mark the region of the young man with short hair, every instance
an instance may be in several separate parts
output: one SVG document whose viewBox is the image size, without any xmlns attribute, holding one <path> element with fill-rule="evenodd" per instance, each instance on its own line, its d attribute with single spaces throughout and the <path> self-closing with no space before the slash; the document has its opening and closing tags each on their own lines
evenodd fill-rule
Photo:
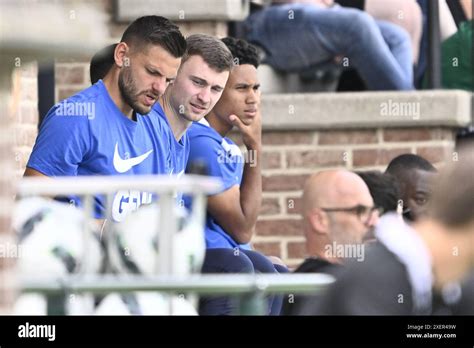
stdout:
<svg viewBox="0 0 474 348">
<path fill-rule="evenodd" d="M 257 75 L 259 61 L 256 49 L 243 40 L 227 38 L 222 40 L 233 54 L 235 66 L 232 70 L 221 98 L 208 115 L 199 123 L 194 123 L 189 130 L 191 148 L 189 163 L 195 160 L 205 160 L 210 175 L 221 179 L 225 185 L 222 192 L 208 197 L 206 228 L 205 234 L 207 250 L 203 268 L 203 273 L 277 273 L 275 267 L 267 257 L 251 249 L 249 243 L 253 233 L 261 204 L 262 189 L 261 174 L 261 146 L 260 85 Z M 200 305 L 200 314 L 210 315 L 235 314 L 236 306 L 229 297 L 202 298 Z M 250 160 L 245 161 L 239 148 L 226 136 L 234 125 L 239 129 Z M 279 314 L 282 301 L 275 296 L 269 296 L 269 314 Z M 286 271 L 286 267 L 279 267 L 282 272 Z"/>
<path fill-rule="evenodd" d="M 432 182 L 437 173 L 436 168 L 425 159 L 420 156 L 412 154 L 404 154 L 392 159 L 385 172 L 395 177 L 399 185 L 400 193 L 400 198 L 403 204 L 403 215 L 410 221 L 415 221 L 426 214 L 428 204 L 431 194 L 432 186 Z"/>
<path fill-rule="evenodd" d="M 136 19 L 124 32 L 121 42 L 114 48 L 114 64 L 103 80 L 54 106 L 43 121 L 34 147 L 25 172 L 26 176 L 37 175 L 41 176 L 124 175 L 159 174 L 168 171 L 164 156 L 166 147 L 161 136 L 162 128 L 159 122 L 159 115 L 153 110 L 153 106 L 164 93 L 168 86 L 175 78 L 186 48 L 186 41 L 176 26 L 166 18 L 155 16 L 147 16 Z M 151 202 L 151 193 L 132 191 L 117 192 L 112 203 L 112 218 L 117 221 L 121 221 L 129 211 L 137 209 L 141 204 Z M 102 197 L 96 197 L 100 217 L 102 217 L 105 203 Z"/>
<path fill-rule="evenodd" d="M 186 131 L 193 121 L 199 121 L 212 109 L 221 96 L 233 65 L 233 58 L 231 52 L 221 40 L 205 34 L 193 34 L 186 39 L 187 48 L 174 83 L 167 88 L 165 93 L 152 108 L 160 115 L 159 121 L 162 125 L 161 136 L 165 140 L 167 147 L 165 152 L 169 170 L 162 174 L 180 175 L 184 172 L 189 154 L 189 143 L 188 136 Z M 112 65 L 110 56 L 116 44 L 104 48 L 94 55 L 90 63 L 91 82 L 95 83 L 107 75 Z"/>
</svg>

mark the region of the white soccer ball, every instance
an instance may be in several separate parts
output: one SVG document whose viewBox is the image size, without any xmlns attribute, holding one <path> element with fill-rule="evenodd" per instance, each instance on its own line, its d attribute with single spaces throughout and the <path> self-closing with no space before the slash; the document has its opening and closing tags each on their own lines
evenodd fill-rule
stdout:
<svg viewBox="0 0 474 348">
<path fill-rule="evenodd" d="M 159 253 L 160 241 L 160 235 L 168 232 L 160 230 L 159 209 L 155 203 L 140 207 L 137 211 L 130 213 L 124 221 L 116 224 L 111 230 L 107 238 L 107 246 L 110 265 L 115 273 L 128 273 L 148 275 L 158 275 L 157 260 Z M 205 250 L 204 227 L 189 216 L 184 208 L 177 206 L 176 211 L 178 218 L 178 231 L 173 237 L 173 243 L 174 247 L 172 251 L 173 258 L 171 262 L 174 275 L 187 275 L 193 273 L 199 273 L 204 259 Z"/>
<path fill-rule="evenodd" d="M 23 199 L 16 203 L 12 220 L 13 228 L 17 234 L 18 246 L 18 257 L 16 265 L 19 276 L 29 279 L 40 279 L 44 277 L 55 277 L 60 278 L 73 274 L 97 274 L 101 271 L 104 260 L 104 251 L 101 246 L 99 232 L 95 229 L 86 233 L 84 230 L 85 218 L 82 211 L 74 206 L 47 199 L 34 197 Z M 46 314 L 46 298 L 41 294 L 21 294 L 17 300 L 14 309 L 14 314 L 33 315 L 39 315 Z M 66 302 L 68 314 L 88 314 L 86 308 L 93 310 L 92 296 L 70 294 Z"/>
<path fill-rule="evenodd" d="M 97 229 L 92 228 L 92 232 L 84 233 L 85 218 L 82 211 L 74 206 L 43 198 L 29 198 L 21 200 L 16 204 L 12 224 L 17 234 L 20 252 L 17 264 L 20 274 L 24 276 L 63 276 L 69 274 L 95 274 L 99 272 L 103 264 L 104 254 L 100 244 L 100 236 Z"/>
<path fill-rule="evenodd" d="M 191 303 L 183 297 L 152 292 L 134 292 L 123 294 L 113 293 L 108 295 L 100 302 L 95 311 L 94 315 L 197 315 L 198 313 Z"/>
</svg>

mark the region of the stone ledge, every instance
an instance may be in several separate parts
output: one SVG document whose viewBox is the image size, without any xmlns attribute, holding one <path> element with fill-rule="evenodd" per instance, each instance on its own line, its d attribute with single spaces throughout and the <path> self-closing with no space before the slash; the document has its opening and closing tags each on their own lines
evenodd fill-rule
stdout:
<svg viewBox="0 0 474 348">
<path fill-rule="evenodd" d="M 197 1 L 193 0 L 136 0 L 132 1 L 126 0 L 117 0 L 115 19 L 120 22 L 129 22 L 141 16 L 154 14 L 166 17 L 175 21 L 214 21 L 218 20 L 221 21 L 242 20 L 248 16 L 249 12 L 249 0 L 201 0 Z"/>
<path fill-rule="evenodd" d="M 351 129 L 360 128 L 434 126 L 461 127 L 466 126 L 472 122 L 471 100 L 472 94 L 466 91 L 456 90 L 437 90 L 431 91 L 399 92 L 395 91 L 385 92 L 373 92 L 286 94 L 268 94 L 262 96 L 263 130 L 269 130 Z"/>
</svg>

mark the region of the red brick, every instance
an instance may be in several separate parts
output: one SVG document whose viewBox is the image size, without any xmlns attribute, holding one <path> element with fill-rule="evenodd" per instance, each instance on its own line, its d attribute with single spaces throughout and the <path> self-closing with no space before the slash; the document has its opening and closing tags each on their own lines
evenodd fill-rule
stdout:
<svg viewBox="0 0 474 348">
<path fill-rule="evenodd" d="M 293 259 L 300 258 L 304 258 L 306 254 L 306 243 L 304 242 L 289 242 L 287 246 L 287 248 L 288 258 Z"/>
<path fill-rule="evenodd" d="M 20 166 L 20 170 L 23 172 L 26 168 L 26 165 L 28 161 L 31 154 L 31 151 L 29 150 L 27 151 L 22 151 L 18 153 L 18 157 Z"/>
<path fill-rule="evenodd" d="M 37 80 L 35 79 L 26 79 L 22 78 L 21 80 L 20 87 L 20 97 L 22 101 L 30 101 L 37 102 L 38 98 L 38 91 Z"/>
<path fill-rule="evenodd" d="M 37 106 L 29 104 L 24 104 L 20 106 L 17 119 L 19 123 L 24 124 L 29 124 L 37 126 L 39 118 L 38 117 L 38 110 Z"/>
<path fill-rule="evenodd" d="M 355 167 L 360 166 L 386 165 L 395 157 L 399 155 L 407 153 L 411 153 L 410 148 L 401 148 L 397 149 L 373 149 L 353 150 L 353 164 Z"/>
<path fill-rule="evenodd" d="M 11 217 L 6 215 L 5 214 L 4 216 L 5 212 L 3 212 L 4 214 L 1 214 L 0 217 L 0 234 L 5 234 L 8 229 L 10 228 L 11 224 Z M 1 192 L 9 194 L 11 191 L 10 187 L 9 189 Z"/>
<path fill-rule="evenodd" d="M 263 145 L 285 145 L 306 144 L 311 144 L 313 140 L 313 132 L 295 131 L 290 132 L 264 132 L 262 140 Z"/>
<path fill-rule="evenodd" d="M 276 152 L 263 152 L 261 157 L 262 159 L 262 169 L 273 169 L 280 168 L 281 166 L 281 157 L 280 153 Z"/>
<path fill-rule="evenodd" d="M 257 221 L 256 230 L 256 234 L 260 236 L 299 236 L 303 235 L 302 220 L 284 219 L 282 220 L 275 220 Z"/>
<path fill-rule="evenodd" d="M 342 130 L 338 131 L 321 131 L 319 135 L 319 145 L 344 144 L 360 144 L 377 143 L 377 135 L 375 130 Z"/>
<path fill-rule="evenodd" d="M 283 191 L 298 190 L 302 190 L 305 182 L 309 175 L 274 175 L 270 176 L 263 176 L 263 191 Z"/>
<path fill-rule="evenodd" d="M 275 256 L 281 258 L 281 243 L 279 242 L 259 242 L 255 243 L 252 243 L 254 249 L 260 252 L 265 255 L 270 256 Z"/>
<path fill-rule="evenodd" d="M 427 160 L 432 163 L 436 163 L 445 161 L 446 159 L 450 159 L 451 149 L 446 147 L 440 146 L 429 146 L 425 147 L 417 147 L 416 151 L 417 155 L 421 156 Z"/>
<path fill-rule="evenodd" d="M 388 142 L 418 141 L 441 140 L 453 140 L 453 131 L 449 129 L 443 128 L 394 128 L 390 129 L 383 129 L 383 141 Z"/>
<path fill-rule="evenodd" d="M 84 66 L 75 66 L 71 67 L 67 66 L 60 66 L 56 67 L 55 76 L 55 80 L 56 84 L 60 85 L 75 84 L 84 84 L 85 68 Z"/>
<path fill-rule="evenodd" d="M 58 101 L 61 101 L 77 93 L 83 89 L 81 88 L 60 88 L 58 92 Z"/>
<path fill-rule="evenodd" d="M 14 141 L 14 146 L 27 146 L 32 147 L 36 139 L 37 133 L 37 128 L 33 126 L 34 127 L 15 127 L 14 130 L 15 134 Z"/>
<path fill-rule="evenodd" d="M 290 214 L 301 214 L 302 212 L 302 199 L 299 197 L 288 197 L 290 198 L 286 199 L 287 209 L 287 213 Z"/>
<path fill-rule="evenodd" d="M 31 78 L 37 78 L 38 70 L 37 64 L 35 63 L 28 63 L 26 64 L 22 64 L 21 68 L 20 69 L 20 73 L 22 77 Z"/>
<path fill-rule="evenodd" d="M 308 151 L 292 151 L 287 153 L 287 166 L 290 168 L 309 168 L 327 166 L 337 166 L 339 165 L 344 166 L 345 162 L 344 160 L 345 154 L 345 150 L 312 150 Z"/>
<path fill-rule="evenodd" d="M 260 215 L 264 215 L 279 214 L 281 209 L 280 208 L 279 200 L 275 198 L 264 198 L 262 202 L 262 205 L 260 211 Z"/>
</svg>

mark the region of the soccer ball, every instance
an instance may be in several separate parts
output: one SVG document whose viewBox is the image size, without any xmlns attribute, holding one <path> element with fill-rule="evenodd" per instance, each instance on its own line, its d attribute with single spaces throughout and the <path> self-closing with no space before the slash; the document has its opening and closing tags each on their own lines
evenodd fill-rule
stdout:
<svg viewBox="0 0 474 348">
<path fill-rule="evenodd" d="M 97 315 L 197 315 L 198 313 L 191 303 L 183 297 L 152 292 L 134 292 L 123 294 L 113 293 L 106 296 L 97 307 L 94 314 Z"/>
<path fill-rule="evenodd" d="M 127 216 L 123 222 L 116 223 L 107 237 L 107 247 L 111 269 L 117 273 L 129 273 L 147 275 L 158 275 L 157 260 L 159 252 L 159 235 L 167 232 L 160 230 L 159 209 L 155 203 L 141 207 Z M 172 263 L 173 275 L 186 275 L 200 272 L 205 253 L 205 243 L 203 226 L 192 218 L 183 207 L 176 206 L 176 214 L 178 218 L 178 231 L 173 237 L 173 256 Z"/>
<path fill-rule="evenodd" d="M 85 224 L 83 212 L 74 206 L 47 199 L 34 197 L 20 200 L 15 207 L 12 222 L 13 228 L 17 235 L 19 252 L 16 265 L 19 275 L 26 278 L 57 277 L 58 279 L 71 274 L 96 274 L 101 271 L 104 261 L 104 253 L 100 243 L 98 231 L 93 229 L 90 233 L 84 233 Z M 17 299 L 14 309 L 15 314 L 41 315 L 46 313 L 46 298 L 41 294 L 23 294 Z M 66 301 L 66 311 L 70 314 L 87 314 L 87 307 L 92 313 L 93 307 L 93 300 L 91 296 L 70 294 L 69 301 Z"/>
<path fill-rule="evenodd" d="M 13 219 L 13 227 L 17 234 L 20 251 L 20 256 L 17 264 L 21 275 L 28 276 L 62 276 L 70 274 L 98 274 L 104 261 L 104 254 L 100 244 L 100 236 L 98 230 L 93 228 L 91 233 L 84 233 L 85 224 L 83 212 L 75 206 L 41 198 L 28 198 L 20 201 L 16 204 Z"/>
</svg>

